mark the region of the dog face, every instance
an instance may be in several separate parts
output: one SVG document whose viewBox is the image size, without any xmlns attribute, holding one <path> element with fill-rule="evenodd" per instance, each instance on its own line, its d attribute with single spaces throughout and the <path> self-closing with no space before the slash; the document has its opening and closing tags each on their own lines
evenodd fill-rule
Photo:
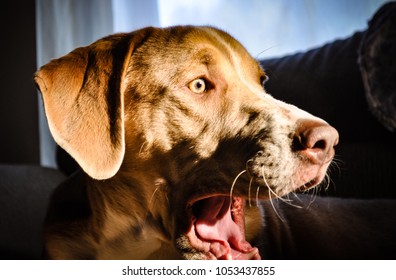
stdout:
<svg viewBox="0 0 396 280">
<path fill-rule="evenodd" d="M 337 132 L 323 121 L 295 107 L 276 100 L 264 91 L 262 84 L 267 78 L 260 66 L 234 38 L 219 30 L 208 27 L 173 27 L 165 29 L 148 28 L 128 34 L 112 35 L 51 62 L 39 70 L 35 79 L 42 93 L 50 129 L 56 141 L 75 158 L 86 173 L 94 179 L 124 187 L 130 191 L 111 206 L 103 210 L 130 216 L 124 227 L 142 226 L 145 219 L 160 241 L 176 248 L 178 257 L 201 259 L 260 259 L 258 250 L 246 241 L 246 236 L 253 235 L 258 229 L 249 220 L 259 218 L 258 208 L 249 208 L 251 200 L 266 199 L 315 186 L 322 181 L 333 156 L 338 139 Z M 117 194 L 113 193 L 110 200 L 115 201 Z"/>
</svg>

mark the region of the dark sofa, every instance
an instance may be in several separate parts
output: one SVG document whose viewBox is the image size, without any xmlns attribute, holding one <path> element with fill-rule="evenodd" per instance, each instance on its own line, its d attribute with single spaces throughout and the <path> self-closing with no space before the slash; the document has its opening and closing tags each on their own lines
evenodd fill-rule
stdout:
<svg viewBox="0 0 396 280">
<path fill-rule="evenodd" d="M 370 21 L 367 30 L 355 33 L 351 37 L 333 42 L 309 51 L 288 56 L 260 61 L 271 78 L 265 86 L 267 91 L 275 97 L 298 106 L 324 119 L 337 128 L 340 134 L 340 142 L 336 150 L 336 159 L 337 165 L 330 168 L 331 183 L 328 189 L 320 188 L 320 195 L 350 198 L 396 198 L 396 54 L 396 3 L 390 3 L 383 6 Z M 77 168 L 74 161 L 59 148 L 58 153 L 58 170 L 37 166 L 0 165 L 0 259 L 39 259 L 42 253 L 41 228 L 50 194 L 53 189 Z"/>
</svg>

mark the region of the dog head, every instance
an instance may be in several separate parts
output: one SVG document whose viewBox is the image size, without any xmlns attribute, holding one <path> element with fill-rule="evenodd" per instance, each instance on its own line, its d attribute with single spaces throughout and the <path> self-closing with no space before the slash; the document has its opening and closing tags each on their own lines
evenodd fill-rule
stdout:
<svg viewBox="0 0 396 280">
<path fill-rule="evenodd" d="M 149 218 L 161 234 L 161 241 L 172 243 L 184 258 L 240 258 L 244 259 L 259 258 L 257 250 L 246 241 L 246 235 L 252 235 L 256 227 L 245 229 L 249 223 L 245 221 L 246 201 L 271 198 L 271 194 L 281 196 L 293 191 L 310 188 L 321 182 L 333 157 L 338 138 L 336 130 L 323 121 L 293 106 L 277 100 L 263 90 L 263 83 L 267 78 L 262 68 L 234 38 L 222 31 L 209 27 L 179 26 L 165 29 L 147 28 L 132 33 L 112 35 L 73 52 L 42 67 L 34 78 L 42 93 L 49 126 L 54 138 L 80 165 L 92 179 L 113 182 L 126 182 L 135 195 L 133 208 L 140 207 L 140 221 Z M 255 208 L 248 211 L 255 213 L 259 210 Z"/>
</svg>

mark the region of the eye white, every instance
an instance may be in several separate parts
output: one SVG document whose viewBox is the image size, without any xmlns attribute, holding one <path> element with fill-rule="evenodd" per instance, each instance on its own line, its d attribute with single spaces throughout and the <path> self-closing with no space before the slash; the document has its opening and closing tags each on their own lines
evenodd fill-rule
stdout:
<svg viewBox="0 0 396 280">
<path fill-rule="evenodd" d="M 189 83 L 188 88 L 195 93 L 204 93 L 206 90 L 206 83 L 204 79 L 200 78 L 198 79 L 196 79 Z"/>
</svg>

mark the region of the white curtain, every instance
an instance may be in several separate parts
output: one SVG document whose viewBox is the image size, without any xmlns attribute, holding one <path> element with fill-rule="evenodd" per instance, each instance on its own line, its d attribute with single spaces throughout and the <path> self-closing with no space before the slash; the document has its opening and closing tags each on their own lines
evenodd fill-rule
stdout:
<svg viewBox="0 0 396 280">
<path fill-rule="evenodd" d="M 304 50 L 321 45 L 325 42 L 351 35 L 355 31 L 364 29 L 368 20 L 381 5 L 389 0 L 254 0 L 202 0 L 198 1 L 188 0 L 158 0 L 160 13 L 160 21 L 162 26 L 181 24 L 212 25 L 219 27 L 230 33 L 245 45 L 250 53 L 257 58 L 262 58 L 278 56 Z"/>
<path fill-rule="evenodd" d="M 148 26 L 159 26 L 159 13 L 158 9 L 157 0 L 112 0 L 113 8 L 113 32 L 128 32 Z"/>
</svg>

